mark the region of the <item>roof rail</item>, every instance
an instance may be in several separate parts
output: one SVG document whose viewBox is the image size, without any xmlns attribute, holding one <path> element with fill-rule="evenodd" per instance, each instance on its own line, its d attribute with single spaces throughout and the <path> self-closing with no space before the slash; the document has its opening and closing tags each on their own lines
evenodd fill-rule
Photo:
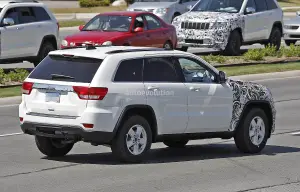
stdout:
<svg viewBox="0 0 300 192">
<path fill-rule="evenodd" d="M 9 2 L 12 3 L 31 3 L 29 2 L 36 3 L 40 3 L 36 0 L 13 0 Z"/>
<path fill-rule="evenodd" d="M 167 48 L 155 48 L 150 47 L 148 48 L 142 48 L 144 49 L 140 48 L 141 49 L 137 48 L 129 49 L 122 50 L 124 49 L 115 50 L 106 52 L 106 54 L 124 53 L 131 52 L 148 51 L 162 51 L 166 50 L 173 51 L 173 49 Z M 112 45 L 94 45 L 88 44 L 84 46 L 80 46 L 70 47 L 62 48 L 62 50 L 71 49 L 82 48 L 86 48 L 86 50 L 93 50 L 97 48 L 98 47 L 109 47 Z"/>
<path fill-rule="evenodd" d="M 84 46 L 80 46 L 68 47 L 62 48 L 62 50 L 69 49 L 84 48 L 86 48 L 86 50 L 92 50 L 97 48 L 95 47 L 108 47 L 112 45 L 95 45 L 87 44 Z"/>
</svg>

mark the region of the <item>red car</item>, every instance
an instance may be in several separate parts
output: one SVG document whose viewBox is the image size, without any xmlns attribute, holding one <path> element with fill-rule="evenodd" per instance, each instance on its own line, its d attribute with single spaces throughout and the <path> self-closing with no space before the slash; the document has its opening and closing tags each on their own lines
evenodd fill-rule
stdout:
<svg viewBox="0 0 300 192">
<path fill-rule="evenodd" d="M 121 12 L 113 12 L 100 14 L 91 19 L 87 24 L 79 27 L 80 32 L 66 37 L 61 44 L 61 48 L 83 46 L 87 44 L 96 45 L 136 46 L 166 48 L 171 49 L 176 48 L 177 38 L 175 26 L 166 23 L 161 19 L 152 13 L 146 12 L 119 11 Z"/>
</svg>

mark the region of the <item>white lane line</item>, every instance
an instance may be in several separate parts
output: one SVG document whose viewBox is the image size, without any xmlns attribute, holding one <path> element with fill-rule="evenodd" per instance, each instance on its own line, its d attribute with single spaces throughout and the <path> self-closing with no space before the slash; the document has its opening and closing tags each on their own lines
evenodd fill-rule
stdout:
<svg viewBox="0 0 300 192">
<path fill-rule="evenodd" d="M 0 108 L 4 108 L 11 107 L 19 106 L 21 104 L 12 104 L 10 105 L 0 105 Z"/>
<path fill-rule="evenodd" d="M 292 132 L 294 133 L 290 133 L 290 135 L 300 135 L 300 132 Z"/>
<path fill-rule="evenodd" d="M 20 133 L 16 133 L 6 134 L 0 135 L 0 137 L 5 137 L 9 136 L 20 135 L 25 134 L 22 132 L 18 132 Z"/>
<path fill-rule="evenodd" d="M 265 79 L 257 80 L 252 80 L 252 82 L 260 82 L 267 81 L 278 80 L 291 79 L 296 78 L 300 78 L 300 76 L 293 76 L 291 77 L 274 78 Z"/>
</svg>

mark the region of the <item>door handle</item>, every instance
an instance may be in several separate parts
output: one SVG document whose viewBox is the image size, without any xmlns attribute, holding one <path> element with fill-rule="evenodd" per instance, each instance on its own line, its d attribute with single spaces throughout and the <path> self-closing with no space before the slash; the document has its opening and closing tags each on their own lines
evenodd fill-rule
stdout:
<svg viewBox="0 0 300 192">
<path fill-rule="evenodd" d="M 200 88 L 190 87 L 190 90 L 193 91 L 197 92 L 200 91 Z"/>
<path fill-rule="evenodd" d="M 25 27 L 18 27 L 15 29 L 20 30 L 21 30 Z"/>
<path fill-rule="evenodd" d="M 39 25 L 36 27 L 41 28 L 41 25 Z"/>
<path fill-rule="evenodd" d="M 156 91 L 160 89 L 158 87 L 150 86 L 149 85 L 148 90 L 151 90 Z"/>
</svg>

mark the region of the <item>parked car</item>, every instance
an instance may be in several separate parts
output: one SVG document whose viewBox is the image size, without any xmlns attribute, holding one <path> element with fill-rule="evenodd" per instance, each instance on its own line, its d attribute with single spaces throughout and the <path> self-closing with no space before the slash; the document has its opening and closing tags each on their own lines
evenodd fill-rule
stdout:
<svg viewBox="0 0 300 192">
<path fill-rule="evenodd" d="M 284 21 L 284 34 L 283 38 L 285 41 L 286 45 L 290 46 L 292 44 L 296 44 L 296 42 L 300 40 L 300 12 L 297 12 L 297 16 L 295 18 L 288 20 Z"/>
<path fill-rule="evenodd" d="M 246 153 L 258 153 L 264 148 L 275 129 L 275 122 L 276 112 L 271 92 L 267 87 L 256 83 L 237 81 L 226 78 L 225 73 L 216 69 L 207 62 L 191 53 L 157 48 L 122 46 L 86 46 L 88 47 L 60 50 L 51 52 L 25 80 L 23 84 L 23 95 L 19 110 L 20 121 L 23 132 L 35 136 L 36 145 L 41 152 L 48 156 L 64 156 L 70 151 L 75 143 L 79 141 L 89 142 L 93 145 L 110 145 L 114 155 L 123 161 L 132 162 L 138 162 L 142 160 L 150 148 L 152 143 L 161 142 L 170 147 L 184 147 L 190 140 L 211 138 L 234 139 L 239 150 Z"/>
<path fill-rule="evenodd" d="M 283 12 L 276 0 L 201 0 L 188 12 L 175 18 L 172 24 L 176 27 L 178 40 L 178 46 L 176 47 L 183 51 L 187 51 L 188 47 L 199 47 L 212 48 L 220 51 L 224 51 L 227 55 L 239 55 L 241 45 L 250 45 L 256 43 L 260 43 L 266 45 L 270 44 L 279 49 L 281 45 L 281 39 L 283 32 Z"/>
<path fill-rule="evenodd" d="M 32 62 L 35 66 L 51 51 L 58 49 L 59 25 L 53 14 L 51 12 L 45 5 L 36 1 L 24 0 L 14 0 L 10 1 L 0 1 L 0 43 L 1 47 L 0 52 L 0 63 L 12 63 L 26 61 Z"/>
<path fill-rule="evenodd" d="M 162 21 L 160 18 L 151 13 L 145 12 L 137 12 L 124 11 L 120 12 L 113 12 L 100 14 L 91 19 L 85 26 L 80 26 L 80 32 L 66 37 L 61 44 L 61 48 L 80 46 L 87 44 L 98 45 L 113 45 L 142 46 L 166 48 L 173 49 L 176 45 L 177 39 L 175 27 Z"/>
<path fill-rule="evenodd" d="M 133 4 L 129 6 L 127 10 L 130 11 L 147 11 L 155 14 L 161 18 L 167 23 L 172 23 L 173 19 L 178 16 L 190 10 L 188 9 L 193 6 L 197 1 L 198 0 L 138 0 L 133 3 Z"/>
</svg>

